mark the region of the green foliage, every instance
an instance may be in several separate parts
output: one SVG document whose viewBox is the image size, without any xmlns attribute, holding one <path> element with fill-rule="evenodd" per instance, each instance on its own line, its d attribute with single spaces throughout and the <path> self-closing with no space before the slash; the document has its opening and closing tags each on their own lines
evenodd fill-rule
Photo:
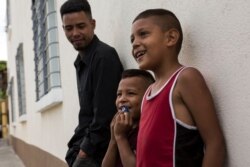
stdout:
<svg viewBox="0 0 250 167">
<path fill-rule="evenodd" d="M 7 69 L 7 65 L 6 61 L 0 61 L 0 71 L 3 71 Z"/>
<path fill-rule="evenodd" d="M 1 90 L 0 91 L 0 99 L 5 99 L 6 97 L 6 92 Z"/>
<path fill-rule="evenodd" d="M 0 61 L 0 72 L 2 72 L 6 70 L 7 70 L 7 62 L 5 61 Z M 0 90 L 0 99 L 5 99 L 6 97 L 6 91 L 1 89 Z"/>
</svg>

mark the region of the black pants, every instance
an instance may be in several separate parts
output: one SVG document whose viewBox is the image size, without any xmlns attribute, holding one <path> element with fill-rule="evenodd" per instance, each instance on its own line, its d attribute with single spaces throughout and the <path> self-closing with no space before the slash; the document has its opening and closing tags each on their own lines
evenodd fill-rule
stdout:
<svg viewBox="0 0 250 167">
<path fill-rule="evenodd" d="M 74 162 L 72 167 L 99 167 L 99 165 L 91 158 L 90 157 L 82 158 L 77 157 L 75 161 Z"/>
</svg>

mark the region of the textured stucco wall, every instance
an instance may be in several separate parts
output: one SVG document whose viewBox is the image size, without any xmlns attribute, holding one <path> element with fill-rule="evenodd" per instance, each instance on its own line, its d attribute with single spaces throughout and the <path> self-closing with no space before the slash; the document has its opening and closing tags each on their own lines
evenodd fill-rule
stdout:
<svg viewBox="0 0 250 167">
<path fill-rule="evenodd" d="M 250 88 L 249 84 L 250 68 L 250 46 L 247 44 L 250 39 L 250 1 L 244 0 L 232 1 L 234 0 L 223 0 L 219 1 L 213 0 L 208 1 L 200 0 L 201 1 L 193 0 L 184 1 L 178 0 L 146 0 L 89 0 L 92 6 L 93 16 L 97 21 L 96 33 L 100 39 L 112 45 L 117 49 L 125 68 L 138 68 L 131 55 L 130 35 L 131 23 L 135 16 L 140 12 L 149 8 L 165 8 L 174 12 L 179 19 L 183 27 L 184 37 L 183 48 L 180 55 L 180 60 L 183 64 L 196 67 L 202 72 L 206 80 L 214 98 L 218 114 L 225 136 L 228 150 L 227 167 L 248 167 L 250 163 L 250 142 L 249 144 L 250 134 L 248 128 L 250 120 Z M 8 54 L 9 76 L 16 76 L 15 61 L 16 50 L 19 42 L 24 42 L 26 89 L 27 99 L 27 122 L 22 123 L 17 122 L 16 126 L 10 126 L 12 134 L 25 141 L 49 152 L 64 160 L 64 156 L 66 149 L 66 144 L 72 134 L 77 123 L 78 105 L 75 77 L 73 62 L 76 57 L 76 53 L 64 36 L 61 26 L 60 16 L 58 13 L 59 39 L 61 74 L 63 93 L 63 103 L 59 106 L 42 113 L 38 113 L 34 111 L 35 97 L 33 50 L 31 13 L 30 6 L 31 1 L 22 2 L 11 0 L 12 10 L 12 25 L 8 40 Z M 65 0 L 57 0 L 58 9 Z"/>
</svg>

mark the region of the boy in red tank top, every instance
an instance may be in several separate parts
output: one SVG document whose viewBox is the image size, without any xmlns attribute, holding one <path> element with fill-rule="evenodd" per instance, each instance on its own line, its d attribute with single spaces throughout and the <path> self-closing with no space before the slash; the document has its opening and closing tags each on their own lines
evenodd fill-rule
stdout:
<svg viewBox="0 0 250 167">
<path fill-rule="evenodd" d="M 182 43 L 183 36 L 181 26 L 176 16 L 170 11 L 163 9 L 149 9 L 139 14 L 133 21 L 131 39 L 133 56 L 136 60 L 140 69 L 150 70 L 154 73 L 156 81 L 147 91 L 142 102 L 142 110 L 137 143 L 137 153 L 136 158 L 137 167 L 222 167 L 225 155 L 225 147 L 223 134 L 217 117 L 212 97 L 210 92 L 201 73 L 195 68 L 188 68 L 179 63 L 178 58 Z"/>
</svg>

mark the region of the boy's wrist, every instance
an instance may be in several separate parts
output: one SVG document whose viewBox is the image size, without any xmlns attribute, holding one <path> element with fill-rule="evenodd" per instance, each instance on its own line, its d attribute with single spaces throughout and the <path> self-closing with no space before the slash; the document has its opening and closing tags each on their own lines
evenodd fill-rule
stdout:
<svg viewBox="0 0 250 167">
<path fill-rule="evenodd" d="M 115 138 L 117 142 L 120 141 L 127 140 L 127 139 L 126 135 L 119 135 L 115 136 Z"/>
<path fill-rule="evenodd" d="M 116 139 L 115 138 L 111 138 L 110 141 L 111 144 L 116 144 Z"/>
<path fill-rule="evenodd" d="M 116 140 L 110 140 L 109 145 L 116 146 L 117 144 Z"/>
</svg>

